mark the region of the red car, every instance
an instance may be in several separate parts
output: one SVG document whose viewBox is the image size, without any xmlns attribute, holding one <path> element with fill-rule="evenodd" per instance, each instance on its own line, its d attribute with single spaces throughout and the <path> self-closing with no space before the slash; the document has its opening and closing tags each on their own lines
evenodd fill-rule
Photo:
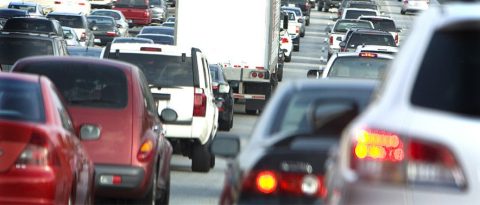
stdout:
<svg viewBox="0 0 480 205">
<path fill-rule="evenodd" d="M 130 26 L 142 26 L 149 25 L 153 22 L 152 21 L 153 12 L 150 6 L 150 1 L 148 0 L 117 0 L 113 9 L 122 12 L 125 17 L 127 20 Z"/>
<path fill-rule="evenodd" d="M 74 131 L 73 124 L 66 109 L 53 84 L 49 79 L 35 75 L 0 73 L 0 204 L 92 204 L 93 194 L 94 166 L 82 146 Z"/>
<path fill-rule="evenodd" d="M 95 164 L 95 183 L 97 196 L 109 198 L 123 198 L 136 200 L 133 204 L 148 203 L 169 203 L 170 161 L 173 148 L 165 137 L 161 122 L 158 116 L 156 106 L 144 75 L 135 65 L 109 60 L 75 57 L 33 57 L 20 60 L 15 64 L 13 71 L 39 74 L 49 77 L 59 89 L 65 98 L 69 110 L 76 124 L 75 129 L 79 135 L 85 148 Z"/>
</svg>

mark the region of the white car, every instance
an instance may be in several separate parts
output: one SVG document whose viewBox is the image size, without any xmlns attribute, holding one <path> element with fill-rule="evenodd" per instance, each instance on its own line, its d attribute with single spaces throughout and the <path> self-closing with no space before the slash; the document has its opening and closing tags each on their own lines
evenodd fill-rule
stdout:
<svg viewBox="0 0 480 205">
<path fill-rule="evenodd" d="M 297 22 L 300 27 L 300 37 L 304 37 L 305 36 L 306 28 L 305 21 L 305 16 L 303 16 L 303 14 L 300 8 L 296 7 L 286 7 L 284 6 L 280 8 L 284 11 L 293 12 L 295 17 L 295 21 Z"/>
<path fill-rule="evenodd" d="M 446 3 L 438 7 L 433 7 L 421 14 L 416 20 L 410 35 L 393 61 L 386 79 L 378 90 L 376 97 L 367 110 L 351 123 L 344 131 L 341 137 L 337 156 L 332 156 L 327 166 L 326 185 L 328 189 L 327 204 L 340 204 L 371 205 L 383 204 L 396 205 L 429 204 L 478 204 L 480 200 L 480 151 L 479 147 L 480 119 L 478 91 L 480 78 L 477 48 L 480 31 L 477 26 L 480 21 L 480 3 Z"/>
<path fill-rule="evenodd" d="M 281 31 L 280 34 L 280 49 L 284 50 L 285 60 L 285 62 L 290 62 L 292 57 L 293 46 L 293 42 L 290 36 L 287 31 Z"/>
<path fill-rule="evenodd" d="M 300 37 L 301 23 L 296 22 L 295 12 L 286 10 L 287 11 L 284 11 L 287 16 L 288 14 L 288 24 L 287 33 L 289 34 L 293 44 L 293 51 L 299 51 L 300 49 L 300 41 L 301 35 Z M 283 26 L 283 20 L 282 18 L 281 23 Z"/>
<path fill-rule="evenodd" d="M 400 13 L 403 15 L 407 13 L 408 12 L 415 12 L 427 10 L 429 8 L 430 0 L 402 0 L 402 4 Z"/>
<path fill-rule="evenodd" d="M 377 10 L 369 9 L 351 8 L 344 8 L 343 11 L 341 18 L 342 19 L 356 19 L 361 16 L 379 16 L 380 14 L 381 13 Z"/>
<path fill-rule="evenodd" d="M 206 57 L 198 48 L 183 49 L 176 46 L 153 44 L 116 43 L 106 47 L 102 57 L 131 63 L 139 67 L 144 73 L 158 108 L 158 113 L 151 113 L 160 115 L 163 125 L 166 130 L 165 135 L 175 149 L 182 154 L 192 159 L 192 171 L 207 172 L 215 166 L 215 157 L 210 151 L 209 147 L 216 134 L 218 127 L 218 109 L 216 105 L 220 99 L 215 99 L 212 89 L 212 80 Z"/>
<path fill-rule="evenodd" d="M 385 16 L 361 16 L 357 18 L 360 20 L 364 20 L 371 21 L 373 25 L 375 30 L 381 30 L 389 32 L 394 38 L 396 45 L 399 46 L 400 42 L 400 38 L 399 34 L 402 30 L 398 28 L 397 27 L 393 18 Z"/>
</svg>

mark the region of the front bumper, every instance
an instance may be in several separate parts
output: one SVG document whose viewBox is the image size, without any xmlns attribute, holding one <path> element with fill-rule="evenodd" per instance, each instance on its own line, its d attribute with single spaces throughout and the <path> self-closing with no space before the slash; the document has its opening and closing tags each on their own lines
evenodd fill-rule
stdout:
<svg viewBox="0 0 480 205">
<path fill-rule="evenodd" d="M 150 187 L 151 177 L 145 175 L 151 173 L 146 173 L 143 167 L 126 166 L 120 165 L 115 165 L 95 164 L 95 179 L 96 195 L 106 197 L 134 198 L 141 198 L 146 194 Z M 108 177 L 113 175 L 121 177 L 121 184 L 109 184 Z"/>
</svg>

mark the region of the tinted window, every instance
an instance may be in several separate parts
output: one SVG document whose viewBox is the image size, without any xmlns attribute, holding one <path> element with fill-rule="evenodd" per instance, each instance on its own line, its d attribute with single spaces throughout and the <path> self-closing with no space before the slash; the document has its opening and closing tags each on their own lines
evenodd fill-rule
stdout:
<svg viewBox="0 0 480 205">
<path fill-rule="evenodd" d="M 36 39 L 22 38 L 16 38 L 0 37 L 0 63 L 7 65 L 13 65 L 18 59 L 30 56 L 43 55 L 53 55 L 54 53 L 53 46 L 53 42 L 49 40 Z"/>
<path fill-rule="evenodd" d="M 120 20 L 121 18 L 121 17 L 118 13 L 109 11 L 95 11 L 90 14 L 92 15 L 107 16 L 113 17 L 116 20 Z"/>
<path fill-rule="evenodd" d="M 22 72 L 33 73 L 48 76 L 60 91 L 69 105 L 73 106 L 94 107 L 117 108 L 124 108 L 127 104 L 127 80 L 125 74 L 120 70 L 116 68 L 103 65 L 84 64 L 77 63 L 71 64 L 67 67 L 61 64 L 54 64 L 47 62 L 38 62 L 38 63 L 30 65 L 23 68 Z"/>
<path fill-rule="evenodd" d="M 480 57 L 480 51 L 476 48 L 480 45 L 479 30 L 468 30 L 464 28 L 460 30 L 442 30 L 435 33 L 430 42 L 421 65 L 413 90 L 411 98 L 412 103 L 419 106 L 476 117 L 480 116 L 480 85 Z M 470 24 L 466 28 L 479 24 L 478 21 Z"/>
<path fill-rule="evenodd" d="M 103 49 L 93 48 L 75 47 L 68 47 L 68 52 L 70 56 L 80 56 L 91 57 L 100 58 L 100 57 L 102 50 Z"/>
<path fill-rule="evenodd" d="M 31 31 L 44 32 L 48 33 L 51 32 L 55 32 L 55 30 L 51 21 L 43 20 L 38 20 L 26 18 L 15 18 L 7 20 L 3 29 L 5 30 L 26 31 Z"/>
<path fill-rule="evenodd" d="M 396 32 L 396 28 L 395 24 L 393 20 L 385 19 L 364 19 L 371 21 L 373 24 L 375 29 L 380 30 L 391 32 Z"/>
<path fill-rule="evenodd" d="M 356 101 L 360 103 L 360 110 L 364 109 L 369 101 L 373 88 L 368 89 L 362 88 L 347 90 L 327 88 L 322 89 L 318 87 L 317 89 L 301 90 L 303 91 L 292 92 L 282 100 L 284 104 L 284 109 L 279 110 L 278 115 L 274 118 L 276 122 L 271 131 L 271 135 L 267 136 L 275 136 L 274 134 L 282 132 L 291 134 L 296 133 L 309 133 L 312 129 L 307 116 L 314 102 L 321 99 L 356 99 Z"/>
<path fill-rule="evenodd" d="M 6 79 L 0 79 L 0 118 L 4 119 L 25 121 L 38 122 L 43 122 L 45 121 L 43 101 L 39 85 L 38 83 L 20 81 L 16 80 Z"/>
<path fill-rule="evenodd" d="M 220 72 L 219 74 L 219 70 L 217 66 L 215 65 L 209 65 L 211 77 L 214 82 L 218 82 L 220 77 L 219 76 Z"/>
<path fill-rule="evenodd" d="M 194 81 L 193 76 L 192 61 L 190 57 L 185 58 L 185 62 L 182 62 L 182 56 L 151 55 L 140 54 L 126 53 L 119 53 L 118 58 L 115 57 L 115 53 L 110 53 L 108 58 L 111 58 L 131 63 L 138 66 L 143 72 L 147 78 L 149 84 L 150 84 L 162 87 L 183 86 L 193 86 Z"/>
<path fill-rule="evenodd" d="M 174 45 L 174 38 L 172 36 L 158 35 L 148 35 L 138 34 L 137 37 L 150 39 L 154 41 L 155 44 Z"/>
<path fill-rule="evenodd" d="M 369 45 L 376 45 L 389 46 L 396 47 L 396 45 L 392 35 L 388 34 L 383 35 L 359 33 L 353 33 L 349 39 L 347 43 L 347 47 L 350 48 L 355 48 L 359 45 L 364 45 L 362 44 Z"/>
<path fill-rule="evenodd" d="M 146 0 L 117 0 L 115 6 L 118 7 L 131 7 L 136 8 L 147 9 L 148 7 Z"/>
<path fill-rule="evenodd" d="M 62 26 L 64 26 L 74 28 L 84 28 L 83 19 L 82 21 L 82 16 L 78 16 L 60 15 L 49 15 L 46 17 L 53 18 L 59 21 Z"/>
<path fill-rule="evenodd" d="M 382 58 L 373 58 L 350 56 L 352 57 L 340 57 L 336 58 L 336 59 L 332 65 L 328 74 L 328 77 L 355 78 L 379 79 L 383 78 L 385 72 L 388 65 L 391 60 Z"/>
<path fill-rule="evenodd" d="M 141 30 L 141 34 L 162 34 L 169 35 L 173 36 L 174 34 L 174 30 L 173 28 L 167 27 L 160 28 L 156 27 L 158 28 L 144 28 Z"/>
<path fill-rule="evenodd" d="M 8 8 L 18 9 L 27 11 L 31 13 L 32 13 L 36 12 L 36 8 L 35 6 L 21 5 L 9 5 Z"/>
<path fill-rule="evenodd" d="M 345 19 L 356 19 L 361 16 L 376 16 L 376 12 L 372 11 L 368 11 L 354 10 L 347 10 L 347 13 L 345 15 Z"/>
<path fill-rule="evenodd" d="M 285 10 L 294 12 L 296 16 L 301 16 L 302 15 L 301 10 L 293 9 L 283 9 Z"/>
<path fill-rule="evenodd" d="M 350 3 L 349 6 L 349 8 L 354 8 L 369 9 L 376 10 L 378 9 L 376 5 L 372 4 L 356 3 Z"/>
<path fill-rule="evenodd" d="M 55 87 L 51 87 L 51 89 L 49 89 L 50 94 L 51 92 L 52 99 L 57 110 L 59 116 L 61 120 L 62 126 L 67 130 L 74 132 L 73 124 L 67 111 L 67 110 L 63 104 L 62 100 L 59 97 L 59 93 L 57 93 L 57 91 Z"/>
<path fill-rule="evenodd" d="M 335 23 L 334 32 L 345 32 L 350 28 L 354 27 L 359 28 L 368 28 L 366 29 L 372 28 L 372 25 L 368 22 L 359 22 L 343 21 L 339 21 L 336 25 Z"/>
<path fill-rule="evenodd" d="M 3 18 L 8 19 L 13 17 L 22 16 L 27 16 L 28 14 L 28 12 L 27 11 L 13 10 L 0 10 L 0 18 Z"/>
<path fill-rule="evenodd" d="M 99 28 L 106 27 L 110 28 L 114 26 L 115 26 L 115 22 L 113 18 L 95 17 L 87 17 L 87 22 L 88 20 L 89 25 L 95 25 L 99 27 Z"/>
</svg>

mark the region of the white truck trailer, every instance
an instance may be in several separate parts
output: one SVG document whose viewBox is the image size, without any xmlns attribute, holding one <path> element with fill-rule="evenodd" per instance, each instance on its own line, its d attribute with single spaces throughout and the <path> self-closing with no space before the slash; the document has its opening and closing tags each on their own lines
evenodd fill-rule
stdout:
<svg viewBox="0 0 480 205">
<path fill-rule="evenodd" d="M 175 41 L 178 46 L 196 47 L 206 54 L 210 62 L 223 65 L 230 85 L 234 92 L 235 99 L 245 100 L 245 109 L 248 114 L 254 114 L 263 109 L 277 83 L 279 49 L 279 32 L 281 27 L 280 0 L 177 0 L 176 11 L 176 22 Z"/>
</svg>

